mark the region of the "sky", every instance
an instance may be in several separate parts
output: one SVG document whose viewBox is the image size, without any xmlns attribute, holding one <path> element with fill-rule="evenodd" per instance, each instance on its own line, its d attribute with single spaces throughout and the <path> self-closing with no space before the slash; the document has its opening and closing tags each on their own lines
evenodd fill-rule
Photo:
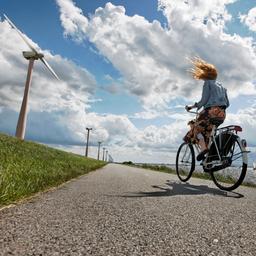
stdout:
<svg viewBox="0 0 256 256">
<path fill-rule="evenodd" d="M 115 161 L 124 161 L 162 163 L 174 163 L 177 149 L 188 129 L 187 122 L 195 117 L 185 112 L 184 106 L 200 100 L 203 82 L 193 80 L 187 71 L 191 67 L 188 58 L 199 56 L 218 67 L 218 79 L 228 91 L 231 106 L 227 109 L 227 118 L 223 125 L 236 124 L 244 127 L 241 137 L 246 139 L 251 150 L 250 161 L 255 158 L 256 153 L 256 75 L 256 1 L 250 0 L 126 0 L 107 1 L 103 0 L 46 0 L 42 1 L 24 0 L 0 0 L 0 132 L 14 135 L 23 94 L 28 62 L 22 57 L 22 51 L 29 50 L 27 46 L 5 20 L 3 14 L 7 15 L 26 36 L 32 45 L 41 52 L 60 78 L 58 82 L 39 61 L 35 63 L 29 99 L 29 109 L 25 139 L 35 141 L 68 151 L 84 155 L 86 139 L 86 128 L 91 126 L 89 156 L 96 158 L 98 141 L 103 141 L 102 146 L 106 148 Z"/>
</svg>

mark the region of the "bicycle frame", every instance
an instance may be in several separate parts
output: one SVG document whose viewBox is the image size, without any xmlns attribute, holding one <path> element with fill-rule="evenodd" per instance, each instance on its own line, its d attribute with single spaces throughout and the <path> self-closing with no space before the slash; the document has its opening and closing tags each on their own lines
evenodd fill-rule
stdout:
<svg viewBox="0 0 256 256">
<path fill-rule="evenodd" d="M 208 160 L 209 152 L 207 153 L 205 158 L 202 163 L 203 167 L 207 168 L 207 166 L 209 166 L 214 167 L 223 165 L 223 162 L 222 155 L 219 149 L 223 149 L 227 144 L 230 141 L 227 141 L 225 145 L 222 148 L 223 143 L 222 138 L 222 136 L 219 136 L 219 147 L 218 147 L 216 139 L 217 135 L 217 132 L 219 132 L 218 135 L 220 135 L 224 133 L 224 132 L 228 132 L 230 135 L 230 140 L 232 135 L 236 135 L 237 131 L 241 131 L 243 129 L 239 128 L 241 129 L 236 128 L 239 126 L 229 126 L 221 128 L 217 128 L 215 124 L 213 126 L 209 140 L 208 147 L 210 149 L 213 143 L 216 150 L 218 159 L 213 160 L 209 162 Z M 247 154 L 244 154 L 250 152 L 246 150 L 239 136 L 237 136 L 237 139 L 241 148 L 242 152 L 243 162 L 247 164 L 248 160 L 247 158 Z M 198 154 L 201 152 L 200 148 L 198 144 L 194 144 L 194 148 L 195 147 Z M 196 119 L 198 115 L 199 114 L 197 110 L 196 112 L 191 111 L 187 111 L 190 113 L 197 114 Z M 236 134 L 234 132 L 235 130 Z"/>
<path fill-rule="evenodd" d="M 237 134 L 238 131 L 242 131 L 241 127 L 236 125 L 217 128 L 220 123 L 218 119 L 210 120 L 213 126 L 209 138 L 208 146 L 209 150 L 204 160 L 200 164 L 202 165 L 204 172 L 209 173 L 215 185 L 219 188 L 226 191 L 231 191 L 239 187 L 242 183 L 246 175 L 248 162 L 246 146 L 246 140 L 240 138 Z M 186 182 L 191 178 L 196 166 L 195 151 L 200 152 L 202 148 L 197 144 L 195 144 L 190 141 L 185 140 L 179 147 L 176 156 L 176 172 L 179 178 L 182 182 Z M 190 112 L 198 115 L 198 112 Z M 196 119 L 198 119 L 197 115 Z"/>
<path fill-rule="evenodd" d="M 216 140 L 216 135 L 217 129 L 215 125 L 214 125 L 212 129 L 211 135 L 210 136 L 208 148 L 211 148 L 212 142 L 214 145 L 217 153 L 218 159 L 219 160 L 210 161 L 212 162 L 207 162 L 207 157 L 208 159 L 209 151 L 206 156 L 206 157 L 203 162 L 203 166 L 206 167 L 208 166 L 206 165 L 210 165 L 214 164 L 215 166 L 219 164 L 220 165 L 222 165 L 222 160 Z M 221 149 L 222 142 L 220 139 L 220 147 Z M 221 139 L 221 136 L 220 137 Z"/>
</svg>

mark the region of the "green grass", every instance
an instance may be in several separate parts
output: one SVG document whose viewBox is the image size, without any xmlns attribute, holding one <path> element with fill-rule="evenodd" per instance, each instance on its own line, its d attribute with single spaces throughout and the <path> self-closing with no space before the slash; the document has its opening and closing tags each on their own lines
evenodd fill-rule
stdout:
<svg viewBox="0 0 256 256">
<path fill-rule="evenodd" d="M 163 165 L 154 165 L 143 163 L 145 164 L 137 164 L 133 163 L 130 161 L 126 162 L 123 162 L 122 164 L 134 167 L 137 167 L 145 169 L 153 170 L 162 172 L 167 173 L 176 174 L 176 171 L 173 169 Z"/>
<path fill-rule="evenodd" d="M 158 171 L 172 174 L 176 174 L 176 170 L 173 169 L 163 165 L 153 165 L 147 164 L 143 164 L 139 166 L 145 169 L 148 169 Z M 193 172 L 193 177 L 204 179 L 210 180 L 211 178 L 209 174 L 207 173 L 205 173 Z"/>
<path fill-rule="evenodd" d="M 123 164 L 135 167 L 157 171 L 173 174 L 176 174 L 176 170 L 173 169 L 163 165 L 159 165 L 143 164 L 135 164 L 130 161 L 128 162 L 123 162 Z M 192 175 L 192 177 L 197 178 L 208 180 L 212 180 L 210 174 L 203 172 L 198 172 L 194 171 Z M 232 184 L 234 181 L 232 177 L 226 176 L 218 175 L 218 179 L 219 181 Z M 243 186 L 254 187 L 256 188 L 256 185 L 251 183 L 245 182 L 242 183 Z"/>
<path fill-rule="evenodd" d="M 148 169 L 162 172 L 167 173 L 177 174 L 175 173 L 177 172 L 173 169 L 166 166 L 160 165 L 153 165 L 147 164 L 143 164 L 139 166 L 145 169 Z"/>
<path fill-rule="evenodd" d="M 105 165 L 106 163 L 74 154 L 55 149 L 39 144 L 33 142 L 23 141 L 17 139 L 0 133 L 0 206 L 8 204 L 32 195 L 37 192 L 56 186 L 78 176 L 82 175 L 99 168 Z"/>
<path fill-rule="evenodd" d="M 176 170 L 173 169 L 163 165 L 159 165 L 143 164 L 136 164 L 128 162 L 124 162 L 124 164 L 137 167 L 142 167 L 140 168 L 147 169 L 157 171 L 173 174 L 176 174 Z M 198 178 L 209 180 L 211 180 L 211 176 L 207 173 L 202 173 L 196 172 L 194 171 L 192 176 Z"/>
</svg>

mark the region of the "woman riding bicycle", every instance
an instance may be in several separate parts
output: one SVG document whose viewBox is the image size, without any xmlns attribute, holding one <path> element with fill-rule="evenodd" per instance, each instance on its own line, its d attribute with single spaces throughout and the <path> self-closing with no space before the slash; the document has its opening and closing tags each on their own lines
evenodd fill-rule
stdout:
<svg viewBox="0 0 256 256">
<path fill-rule="evenodd" d="M 191 60 L 194 68 L 189 71 L 192 73 L 194 79 L 203 80 L 204 82 L 201 100 L 193 105 L 186 107 L 187 112 L 193 108 L 197 108 L 198 110 L 203 107 L 203 110 L 201 111 L 196 119 L 189 122 L 191 129 L 184 138 L 184 141 L 189 142 L 195 143 L 199 145 L 201 150 L 197 157 L 197 160 L 200 161 L 204 159 L 204 155 L 208 152 L 208 145 L 209 139 L 213 126 L 210 119 L 218 119 L 218 125 L 224 122 L 226 116 L 225 109 L 229 106 L 229 102 L 226 89 L 220 83 L 216 81 L 217 75 L 217 71 L 214 65 L 210 64 L 199 58 L 195 58 Z"/>
</svg>

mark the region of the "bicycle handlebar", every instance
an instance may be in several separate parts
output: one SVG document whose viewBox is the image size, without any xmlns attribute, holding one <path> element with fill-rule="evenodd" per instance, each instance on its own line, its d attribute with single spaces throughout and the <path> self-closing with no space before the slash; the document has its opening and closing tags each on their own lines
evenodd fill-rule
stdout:
<svg viewBox="0 0 256 256">
<path fill-rule="evenodd" d="M 188 106 L 185 106 L 185 110 L 189 113 L 198 114 L 198 111 L 192 111 L 187 109 Z"/>
<path fill-rule="evenodd" d="M 191 111 L 187 110 L 188 113 L 198 114 L 198 112 L 196 111 Z"/>
</svg>

